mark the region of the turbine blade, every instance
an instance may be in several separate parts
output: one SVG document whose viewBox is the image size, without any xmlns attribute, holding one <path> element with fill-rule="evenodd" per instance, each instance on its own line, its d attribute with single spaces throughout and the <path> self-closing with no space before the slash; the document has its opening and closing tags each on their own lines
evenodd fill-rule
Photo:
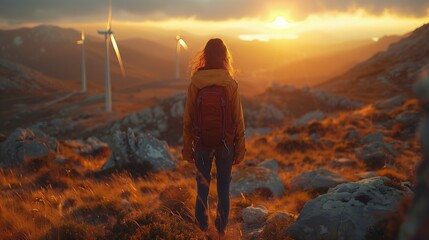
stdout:
<svg viewBox="0 0 429 240">
<path fill-rule="evenodd" d="M 115 53 L 119 63 L 122 75 L 125 79 L 125 76 L 126 78 L 125 71 L 122 60 L 117 43 L 115 39 L 113 34 L 109 35 L 111 36 L 111 40 L 113 47 L 115 51 Z"/>
<path fill-rule="evenodd" d="M 183 39 L 179 39 L 179 44 L 186 50 L 188 50 L 188 47 L 186 43 Z"/>
<path fill-rule="evenodd" d="M 109 0 L 109 8 L 108 19 L 107 30 L 109 31 L 111 30 L 112 16 L 112 4 L 111 0 Z"/>
</svg>

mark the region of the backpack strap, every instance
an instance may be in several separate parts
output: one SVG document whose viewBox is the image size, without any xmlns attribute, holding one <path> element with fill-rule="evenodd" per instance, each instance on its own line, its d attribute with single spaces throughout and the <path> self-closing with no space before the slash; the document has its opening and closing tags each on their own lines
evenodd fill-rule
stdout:
<svg viewBox="0 0 429 240">
<path fill-rule="evenodd" d="M 196 105 L 196 112 L 198 113 L 196 117 L 196 121 L 195 127 L 194 125 L 196 131 L 196 135 L 197 141 L 200 139 L 202 130 L 201 127 L 202 123 L 201 108 L 202 97 L 200 94 L 201 89 L 200 89 L 197 94 Z"/>
<path fill-rule="evenodd" d="M 230 151 L 226 143 L 226 108 L 227 102 L 226 104 L 227 98 L 227 96 L 225 87 L 223 87 L 223 96 L 221 97 L 222 115 L 222 122 L 223 120 L 222 129 L 222 141 L 228 153 L 230 153 Z"/>
</svg>

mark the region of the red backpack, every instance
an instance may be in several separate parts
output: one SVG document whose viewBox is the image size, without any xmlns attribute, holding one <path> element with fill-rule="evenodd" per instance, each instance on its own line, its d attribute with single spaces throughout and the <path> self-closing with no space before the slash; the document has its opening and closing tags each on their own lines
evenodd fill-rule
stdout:
<svg viewBox="0 0 429 240">
<path fill-rule="evenodd" d="M 202 147 L 208 149 L 217 149 L 224 146 L 229 152 L 228 145 L 233 143 L 232 122 L 232 116 L 230 102 L 228 98 L 227 92 L 225 87 L 214 85 L 199 89 L 196 100 L 195 118 L 194 127 L 196 131 L 196 141 L 199 147 Z"/>
</svg>

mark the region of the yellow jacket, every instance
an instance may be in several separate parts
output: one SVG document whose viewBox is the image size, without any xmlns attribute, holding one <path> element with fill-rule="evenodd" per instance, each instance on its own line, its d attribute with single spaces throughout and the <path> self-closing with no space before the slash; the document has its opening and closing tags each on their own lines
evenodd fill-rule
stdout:
<svg viewBox="0 0 429 240">
<path fill-rule="evenodd" d="M 231 103 L 232 112 L 232 116 L 235 132 L 234 144 L 235 148 L 234 157 L 234 162 L 239 163 L 244 160 L 245 150 L 245 132 L 243 112 L 238 88 L 238 84 L 231 76 L 227 70 L 219 69 L 212 69 L 208 70 L 201 70 L 196 72 L 191 78 L 191 82 L 189 86 L 183 119 L 183 150 L 182 152 L 184 160 L 193 160 L 193 143 L 195 140 L 195 133 L 193 127 L 193 123 L 195 104 L 198 90 L 211 85 L 217 85 L 226 87 L 228 97 Z"/>
</svg>

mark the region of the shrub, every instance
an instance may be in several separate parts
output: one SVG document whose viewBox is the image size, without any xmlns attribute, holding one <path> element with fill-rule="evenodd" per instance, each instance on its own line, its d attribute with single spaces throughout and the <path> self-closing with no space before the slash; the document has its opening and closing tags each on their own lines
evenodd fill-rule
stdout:
<svg viewBox="0 0 429 240">
<path fill-rule="evenodd" d="M 298 151 L 300 152 L 304 152 L 311 149 L 314 149 L 314 145 L 308 140 L 298 139 L 285 139 L 278 143 L 276 147 L 276 150 L 282 153 L 289 153 Z"/>
<path fill-rule="evenodd" d="M 112 229 L 113 239 L 185 239 L 203 239 L 201 232 L 197 229 L 195 224 L 186 222 L 178 216 L 172 215 L 162 211 L 156 211 L 144 214 L 136 218 L 132 216 L 124 217 L 118 220 Z"/>
<path fill-rule="evenodd" d="M 153 222 L 148 225 L 143 225 L 139 227 L 134 235 L 130 239 L 134 240 L 145 239 L 175 239 L 179 240 L 196 239 L 203 239 L 202 236 L 198 237 L 199 233 L 199 229 L 196 229 L 196 225 L 187 223 L 181 219 L 176 217 L 166 216 L 161 213 L 155 215 L 156 217 Z"/>
<path fill-rule="evenodd" d="M 92 176 L 99 179 L 105 179 L 110 177 L 114 174 L 128 174 L 135 178 L 147 176 L 147 174 L 151 172 L 153 170 L 153 166 L 148 162 L 143 162 L 139 163 L 130 163 L 120 166 L 103 170 L 96 172 L 92 172 L 87 175 Z"/>
<path fill-rule="evenodd" d="M 76 223 L 70 222 L 51 229 L 48 232 L 42 239 L 47 240 L 84 240 L 89 239 L 89 236 L 83 225 Z"/>
<path fill-rule="evenodd" d="M 99 203 L 87 204 L 79 207 L 72 212 L 68 217 L 69 219 L 74 221 L 83 222 L 94 225 L 108 223 L 110 218 L 117 218 L 121 212 L 121 206 L 117 203 L 111 202 L 103 203 Z"/>
<path fill-rule="evenodd" d="M 386 168 L 377 171 L 377 175 L 381 176 L 385 176 L 393 180 L 400 182 L 406 181 L 408 177 L 403 174 L 398 172 L 393 169 Z"/>
<path fill-rule="evenodd" d="M 186 188 L 178 186 L 169 186 L 161 192 L 159 197 L 161 201 L 161 205 L 160 209 L 169 213 L 176 214 L 186 221 L 193 222 L 194 220 L 192 213 L 190 209 L 186 204 L 192 195 L 188 192 Z"/>
<path fill-rule="evenodd" d="M 285 134 L 297 134 L 301 133 L 303 129 L 299 127 L 291 126 L 289 127 L 285 130 L 284 131 Z"/>
<path fill-rule="evenodd" d="M 52 164 L 52 160 L 54 159 L 54 155 L 52 154 L 49 155 L 44 157 L 35 158 L 26 160 L 22 166 L 22 169 L 25 173 L 30 174 L 36 173 L 39 172 L 42 168 L 48 169 L 50 168 Z"/>
<path fill-rule="evenodd" d="M 326 133 L 326 130 L 324 126 L 319 122 L 312 122 L 312 123 L 308 125 L 308 133 L 311 134 L 322 134 L 322 135 Z"/>
<path fill-rule="evenodd" d="M 69 188 L 69 186 L 67 182 L 66 182 L 64 178 L 57 176 L 55 176 L 55 172 L 53 171 L 47 171 L 43 173 L 42 173 L 38 176 L 37 176 L 33 182 L 36 186 L 36 187 L 40 187 L 44 188 L 51 187 L 55 189 L 62 190 Z"/>
</svg>

